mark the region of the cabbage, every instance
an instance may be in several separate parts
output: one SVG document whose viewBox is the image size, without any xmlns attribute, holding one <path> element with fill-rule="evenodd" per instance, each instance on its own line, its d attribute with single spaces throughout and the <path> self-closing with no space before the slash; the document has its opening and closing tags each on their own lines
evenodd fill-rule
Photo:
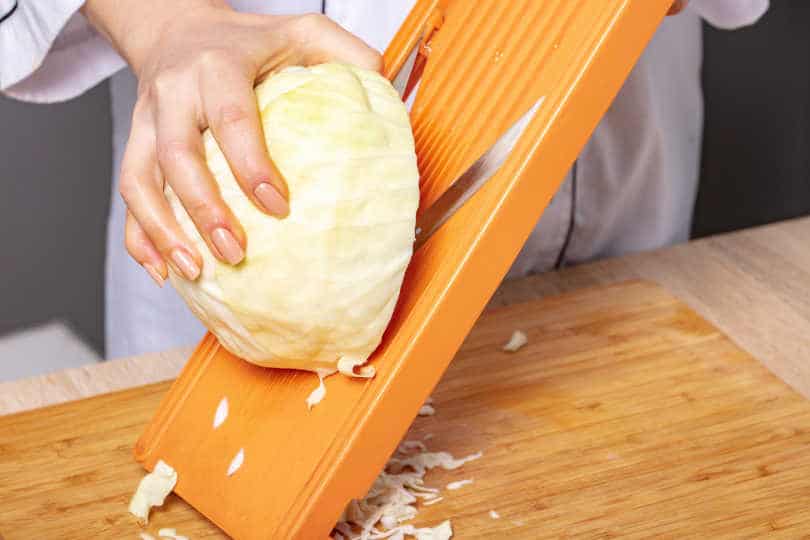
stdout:
<svg viewBox="0 0 810 540">
<path fill-rule="evenodd" d="M 521 348 L 528 343 L 528 339 L 527 335 L 523 332 L 519 330 L 515 330 L 510 337 L 509 341 L 503 345 L 501 349 L 506 352 L 517 352 Z"/>
<path fill-rule="evenodd" d="M 329 373 L 339 369 L 347 374 L 364 363 L 379 343 L 392 314 L 413 248 L 416 211 L 419 199 L 417 164 L 407 110 L 391 84 L 380 73 L 334 63 L 283 69 L 255 88 L 269 152 L 288 184 L 291 210 L 289 216 L 280 220 L 260 212 L 242 192 L 211 132 L 203 133 L 207 161 L 225 201 L 244 226 L 248 239 L 245 261 L 234 267 L 219 262 L 209 251 L 178 199 L 168 186 L 165 193 L 181 226 L 203 257 L 202 275 L 195 283 L 171 273 L 172 283 L 194 312 L 232 354 L 259 365 Z M 359 374 L 372 375 L 369 369 Z"/>
<path fill-rule="evenodd" d="M 156 464 L 152 472 L 142 478 L 129 504 L 129 512 L 138 518 L 141 523 L 147 524 L 151 507 L 162 506 L 168 494 L 172 492 L 177 482 L 177 474 L 175 470 L 163 461 L 159 460 Z"/>
</svg>

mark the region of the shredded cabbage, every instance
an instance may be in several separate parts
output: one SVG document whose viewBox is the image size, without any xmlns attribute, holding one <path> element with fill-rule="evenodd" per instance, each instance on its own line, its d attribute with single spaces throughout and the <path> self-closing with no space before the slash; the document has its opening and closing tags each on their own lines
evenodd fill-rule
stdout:
<svg viewBox="0 0 810 540">
<path fill-rule="evenodd" d="M 508 352 L 515 352 L 517 351 L 528 343 L 528 339 L 526 334 L 519 330 L 515 330 L 507 343 L 503 345 L 502 350 Z"/>
<path fill-rule="evenodd" d="M 220 427 L 224 423 L 228 416 L 229 412 L 229 403 L 227 397 L 223 397 L 219 403 L 215 412 L 213 423 L 213 428 L 216 429 Z"/>
<path fill-rule="evenodd" d="M 136 516 L 141 523 L 148 523 L 149 514 L 151 507 L 160 506 L 164 503 L 166 497 L 175 487 L 177 480 L 177 473 L 173 468 L 160 459 L 155 466 L 153 471 L 142 478 L 129 504 L 129 512 Z"/>
<path fill-rule="evenodd" d="M 415 440 L 406 440 L 401 443 L 381 474 L 377 478 L 365 498 L 351 501 L 333 531 L 333 540 L 368 540 L 412 537 L 418 540 L 446 540 L 453 536 L 450 522 L 446 521 L 435 527 L 420 528 L 404 523 L 415 518 L 418 511 L 417 504 L 430 505 L 441 501 L 440 490 L 424 485 L 424 476 L 428 470 L 439 467 L 449 470 L 457 469 L 466 463 L 481 457 L 481 452 L 459 459 L 446 452 L 429 452 L 423 441 Z M 471 481 L 460 481 L 465 484 Z"/>
</svg>

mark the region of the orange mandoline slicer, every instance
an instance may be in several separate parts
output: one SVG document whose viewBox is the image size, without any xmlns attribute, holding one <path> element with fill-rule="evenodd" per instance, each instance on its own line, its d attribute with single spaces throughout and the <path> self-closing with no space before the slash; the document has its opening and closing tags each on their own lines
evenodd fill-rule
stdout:
<svg viewBox="0 0 810 540">
<path fill-rule="evenodd" d="M 371 380 L 353 380 L 338 375 L 327 379 L 327 397 L 310 411 L 304 403 L 317 381 L 312 373 L 260 368 L 228 354 L 209 333 L 201 342 L 136 445 L 135 458 L 150 470 L 160 458 L 179 471 L 175 492 L 236 539 L 325 539 L 350 499 L 363 497 L 407 430 L 518 253 L 553 194 L 669 8 L 673 0 L 418 0 L 385 54 L 386 73 L 391 79 L 405 67 L 414 69 L 406 93 L 421 75 L 411 115 L 421 176 L 420 214 L 430 207 L 459 175 L 540 98 L 542 103 L 500 170 L 416 251 L 405 278 L 398 307 L 381 344 L 371 359 L 378 374 Z M 214 413 L 223 396 L 231 404 L 228 420 L 216 430 L 211 429 Z M 242 448 L 245 459 L 237 474 L 226 476 L 230 462 Z"/>
</svg>

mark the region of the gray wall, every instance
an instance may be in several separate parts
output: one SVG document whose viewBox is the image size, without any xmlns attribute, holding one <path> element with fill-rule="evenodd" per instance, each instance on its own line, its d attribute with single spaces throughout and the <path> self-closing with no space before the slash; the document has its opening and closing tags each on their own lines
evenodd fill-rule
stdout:
<svg viewBox="0 0 810 540">
<path fill-rule="evenodd" d="M 62 319 L 100 353 L 103 342 L 103 260 L 111 171 L 111 129 L 108 86 L 104 83 L 78 99 L 55 105 L 31 105 L 0 97 L 0 271 L 0 334 L 51 319 Z"/>
<path fill-rule="evenodd" d="M 705 97 L 705 117 L 702 171 L 693 229 L 694 236 L 704 236 L 810 214 L 810 3 L 806 0 L 777 0 L 771 2 L 771 9 L 757 25 L 731 33 L 706 27 L 704 34 L 704 59 L 703 82 Z"/>
</svg>

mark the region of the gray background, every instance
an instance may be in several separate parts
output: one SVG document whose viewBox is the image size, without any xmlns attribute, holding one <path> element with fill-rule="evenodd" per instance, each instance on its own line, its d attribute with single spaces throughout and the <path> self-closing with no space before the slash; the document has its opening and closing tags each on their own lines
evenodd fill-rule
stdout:
<svg viewBox="0 0 810 540">
<path fill-rule="evenodd" d="M 708 28 L 704 32 L 704 64 L 705 122 L 700 191 L 695 209 L 694 234 L 700 236 L 752 226 L 787 218 L 810 214 L 810 4 L 805 0 L 771 0 L 771 9 L 756 26 L 733 32 L 724 32 Z"/>
<path fill-rule="evenodd" d="M 103 271 L 105 228 L 110 190 L 111 165 L 109 95 L 106 83 L 65 105 L 27 105 L 0 97 L 0 270 L 0 334 L 53 319 L 63 319 L 86 341 L 101 353 L 103 344 Z M 701 184 L 696 208 L 694 236 L 700 236 L 810 213 L 810 155 L 807 136 L 810 123 L 810 2 L 799 0 L 775 0 L 768 15 L 756 27 L 736 32 L 705 31 L 704 83 L 706 98 L 706 120 Z"/>
<path fill-rule="evenodd" d="M 0 334 L 54 319 L 66 322 L 80 336 L 100 352 L 103 345 L 103 262 L 111 171 L 111 128 L 108 87 L 104 83 L 74 101 L 53 105 L 36 105 L 0 98 L 0 270 Z"/>
</svg>

